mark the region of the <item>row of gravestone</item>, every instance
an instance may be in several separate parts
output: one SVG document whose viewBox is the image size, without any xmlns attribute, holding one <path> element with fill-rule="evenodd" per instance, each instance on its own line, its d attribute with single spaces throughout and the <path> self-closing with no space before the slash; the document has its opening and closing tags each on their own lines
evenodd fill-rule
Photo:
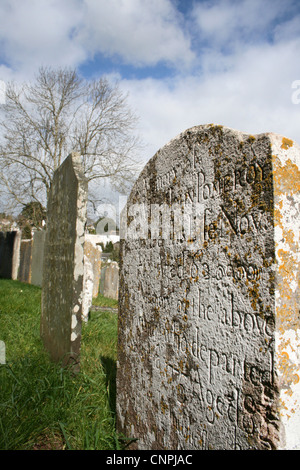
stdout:
<svg viewBox="0 0 300 470">
<path fill-rule="evenodd" d="M 134 441 L 132 449 L 300 449 L 300 317 L 299 313 L 300 149 L 292 140 L 273 134 L 249 135 L 220 126 L 204 125 L 187 130 L 168 143 L 149 161 L 135 183 L 122 215 L 121 225 L 116 413 L 118 431 Z M 83 252 L 87 189 L 78 154 L 71 154 L 56 172 L 48 205 L 48 227 L 45 254 L 42 300 L 41 334 L 45 345 L 52 357 L 79 370 L 83 279 Z"/>
<path fill-rule="evenodd" d="M 0 278 L 6 278 L 32 284 L 38 286 L 42 286 L 43 260 L 44 249 L 46 230 L 34 231 L 32 239 L 21 239 L 21 231 L 0 232 Z M 103 295 L 110 298 L 118 299 L 118 274 L 119 268 L 116 262 L 111 263 L 107 262 L 103 263 L 101 258 L 102 252 L 99 241 L 99 236 L 86 233 L 84 245 L 84 281 L 83 304 L 83 317 L 87 320 L 93 297 L 97 297 L 99 292 Z"/>
<path fill-rule="evenodd" d="M 44 231 L 34 231 L 32 239 L 22 239 L 22 234 L 20 230 L 16 231 L 8 232 L 0 232 L 0 277 L 9 279 L 18 280 L 22 282 L 30 283 L 41 287 L 42 281 L 43 254 L 45 233 Z"/>
<path fill-rule="evenodd" d="M 29 282 L 31 278 L 30 259 L 31 259 L 32 241 L 22 240 L 20 231 L 12 231 L 10 232 L 0 232 L 0 277 L 5 278 Z"/>
</svg>

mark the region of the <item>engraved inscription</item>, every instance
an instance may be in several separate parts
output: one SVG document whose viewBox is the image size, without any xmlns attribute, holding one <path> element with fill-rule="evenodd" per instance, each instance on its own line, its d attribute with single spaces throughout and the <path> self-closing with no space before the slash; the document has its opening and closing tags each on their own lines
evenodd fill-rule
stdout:
<svg viewBox="0 0 300 470">
<path fill-rule="evenodd" d="M 277 393 L 274 366 L 274 311 L 273 196 L 269 145 L 265 139 L 257 139 L 215 126 L 201 126 L 172 141 L 151 160 L 133 189 L 124 216 L 127 233 L 121 245 L 120 309 L 119 328 L 120 333 L 118 382 L 121 393 L 122 412 L 119 420 L 122 432 L 138 440 L 137 449 L 270 449 L 276 447 L 278 429 L 275 408 Z"/>
</svg>

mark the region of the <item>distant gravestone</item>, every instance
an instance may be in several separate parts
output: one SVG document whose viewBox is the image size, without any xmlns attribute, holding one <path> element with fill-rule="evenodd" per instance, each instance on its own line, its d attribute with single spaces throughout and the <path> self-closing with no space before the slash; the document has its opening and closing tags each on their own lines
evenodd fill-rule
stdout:
<svg viewBox="0 0 300 470">
<path fill-rule="evenodd" d="M 222 126 L 206 125 L 189 129 L 168 143 L 147 164 L 134 186 L 123 214 L 120 254 L 119 331 L 117 382 L 117 425 L 119 432 L 137 441 L 131 447 L 139 449 L 300 449 L 300 318 L 299 313 L 300 147 L 291 140 L 274 134 L 248 135 Z"/>
<path fill-rule="evenodd" d="M 31 283 L 31 273 L 32 251 L 32 239 L 22 239 L 20 243 L 20 251 L 19 260 L 18 275 L 17 279 L 21 282 L 27 283 Z"/>
<path fill-rule="evenodd" d="M 84 280 L 83 301 L 83 305 L 82 316 L 85 322 L 88 320 L 90 308 L 92 305 L 93 298 L 97 298 L 99 291 L 99 287 L 101 271 L 101 256 L 102 250 L 100 244 L 97 243 L 98 237 L 97 235 L 87 234 L 85 235 L 84 254 Z"/>
<path fill-rule="evenodd" d="M 93 272 L 93 282 L 92 297 L 95 298 L 99 295 L 99 287 L 101 271 L 101 260 L 102 250 L 101 243 L 98 235 L 90 234 L 85 234 L 85 252 L 87 257 L 91 264 L 91 268 Z"/>
<path fill-rule="evenodd" d="M 4 278 L 13 279 L 14 273 L 14 261 L 16 241 L 18 234 L 15 230 L 11 232 L 0 232 L 0 278 Z"/>
<path fill-rule="evenodd" d="M 5 342 L 0 340 L 0 364 L 6 364 L 6 347 Z"/>
<path fill-rule="evenodd" d="M 20 262 L 21 247 L 22 239 L 22 234 L 21 230 L 17 230 L 16 233 L 14 241 L 13 253 L 12 264 L 12 279 L 17 281 L 18 277 Z"/>
<path fill-rule="evenodd" d="M 102 257 L 102 261 L 103 263 L 101 267 L 100 279 L 99 288 L 99 293 L 102 295 L 104 295 L 104 288 L 105 278 L 107 266 L 107 263 L 103 259 Z M 102 256 L 103 258 L 103 254 L 102 252 Z"/>
<path fill-rule="evenodd" d="M 72 152 L 55 172 L 48 201 L 47 214 L 47 228 L 44 251 L 42 298 L 41 335 L 45 347 L 54 361 L 62 361 L 63 365 L 71 364 L 75 373 L 79 368 L 82 316 L 82 300 L 84 269 L 84 241 L 86 217 L 87 189 L 87 183 L 82 172 L 80 155 Z"/>
<path fill-rule="evenodd" d="M 107 265 L 105 271 L 104 283 L 103 294 L 106 297 L 117 300 L 118 299 L 119 279 L 119 267 L 117 262 L 112 262 L 108 264 Z"/>
<path fill-rule="evenodd" d="M 32 250 L 31 263 L 31 284 L 38 286 L 42 286 L 43 268 L 44 247 L 45 241 L 45 235 L 47 231 L 43 230 L 33 232 Z"/>
</svg>

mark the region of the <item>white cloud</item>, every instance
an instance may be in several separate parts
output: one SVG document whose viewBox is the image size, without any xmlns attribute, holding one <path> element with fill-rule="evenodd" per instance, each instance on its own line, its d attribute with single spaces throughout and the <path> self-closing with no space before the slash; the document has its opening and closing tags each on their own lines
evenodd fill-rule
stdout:
<svg viewBox="0 0 300 470">
<path fill-rule="evenodd" d="M 211 47 L 219 47 L 226 48 L 234 46 L 237 47 L 249 42 L 254 43 L 266 38 L 274 21 L 289 7 L 290 2 L 286 2 L 284 8 L 281 0 L 242 0 L 217 0 L 195 3 L 193 10 L 192 15 L 199 30 L 202 40 L 206 40 Z"/>
<path fill-rule="evenodd" d="M 282 133 L 300 143 L 299 124 L 300 105 L 292 104 L 292 82 L 300 79 L 299 54 L 300 18 L 296 11 L 288 18 L 284 14 L 291 11 L 296 2 L 277 0 L 222 0 L 194 2 L 185 19 L 176 9 L 176 0 L 1 0 L 0 5 L 1 30 L 0 35 L 0 52 L 5 62 L 0 67 L 0 80 L 27 79 L 41 64 L 57 66 L 67 65 L 78 66 L 98 53 L 115 58 L 120 62 L 137 66 L 153 66 L 162 61 L 172 65 L 177 74 L 168 79 L 120 80 L 125 91 L 129 90 L 131 103 L 141 117 L 141 132 L 148 146 L 143 158 L 149 158 L 163 145 L 180 132 L 191 126 L 213 122 L 236 128 L 251 133 L 270 131 Z M 286 18 L 283 22 L 277 23 L 278 18 Z"/>
<path fill-rule="evenodd" d="M 0 34 L 0 56 L 7 67 L 13 70 L 16 77 L 20 78 L 20 72 L 26 79 L 35 72 L 40 65 L 65 66 L 76 67 L 100 53 L 107 57 L 114 57 L 120 62 L 136 66 L 155 66 L 160 60 L 178 68 L 188 66 L 194 58 L 189 39 L 181 27 L 182 18 L 170 0 L 152 0 L 148 2 L 139 0 L 1 0 L 0 5 L 1 29 Z"/>
<path fill-rule="evenodd" d="M 143 157 L 146 161 L 162 146 L 182 131 L 195 125 L 214 123 L 230 127 L 253 134 L 267 132 L 282 134 L 300 143 L 300 133 L 299 129 L 300 107 L 292 103 L 292 84 L 295 79 L 300 79 L 299 66 L 295 59 L 300 48 L 300 38 L 293 41 L 274 44 L 253 45 L 230 56 L 230 67 L 211 71 L 205 75 L 193 75 L 162 81 L 150 79 L 144 80 L 124 81 L 123 87 L 130 90 L 130 101 L 141 117 L 142 132 L 148 145 Z"/>
<path fill-rule="evenodd" d="M 117 55 L 121 61 L 138 66 L 155 65 L 160 61 L 165 61 L 178 67 L 188 63 L 194 58 L 190 48 L 190 42 L 181 29 L 179 14 L 170 0 L 153 0 L 149 1 L 139 0 L 109 0 L 84 0 L 85 10 L 82 27 L 78 31 L 77 39 L 87 47 L 90 52 L 100 52 L 107 56 Z"/>
<path fill-rule="evenodd" d="M 76 0 L 66 0 L 62 2 L 58 0 L 3 0 L 0 4 L 1 27 L 0 38 L 1 55 L 7 64 L 16 71 L 21 71 L 25 75 L 34 72 L 41 64 L 75 66 L 85 59 L 86 54 L 82 46 L 72 40 L 73 29 L 78 23 L 81 16 L 80 3 Z"/>
<path fill-rule="evenodd" d="M 274 36 L 277 42 L 278 41 L 286 41 L 293 40 L 293 38 L 298 37 L 300 36 L 300 14 L 298 14 L 293 16 L 290 20 L 276 26 L 274 30 Z"/>
</svg>

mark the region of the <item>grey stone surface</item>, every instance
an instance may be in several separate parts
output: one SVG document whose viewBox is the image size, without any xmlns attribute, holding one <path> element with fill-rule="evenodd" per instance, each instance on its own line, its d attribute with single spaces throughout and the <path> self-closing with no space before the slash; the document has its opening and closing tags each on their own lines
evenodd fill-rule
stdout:
<svg viewBox="0 0 300 470">
<path fill-rule="evenodd" d="M 102 254 L 102 263 L 100 276 L 99 291 L 99 292 L 102 296 L 104 293 L 104 289 L 105 275 L 107 267 L 107 265 L 106 260 L 103 260 L 103 252 Z"/>
<path fill-rule="evenodd" d="M 42 293 L 41 335 L 45 347 L 49 352 L 51 358 L 56 361 L 62 361 L 63 365 L 71 364 L 75 373 L 79 368 L 80 356 L 82 301 L 84 270 L 84 243 L 86 216 L 87 192 L 87 183 L 82 172 L 80 155 L 72 153 L 55 172 L 48 201 L 47 212 L 47 229 L 45 242 Z"/>
<path fill-rule="evenodd" d="M 101 261 L 102 254 L 101 239 L 98 235 L 90 234 L 86 234 L 85 237 L 86 249 L 85 251 L 87 256 L 91 263 L 91 268 L 93 271 L 93 284 L 92 297 L 95 298 L 99 295 L 99 288 L 102 262 Z"/>
<path fill-rule="evenodd" d="M 134 186 L 122 215 L 122 237 L 120 251 L 119 323 L 117 377 L 117 429 L 129 438 L 138 439 L 131 448 L 144 449 L 300 449 L 300 399 L 299 236 L 300 230 L 299 193 L 299 146 L 290 140 L 274 134 L 250 135 L 221 126 L 205 125 L 189 129 L 168 143 L 148 162 Z"/>
<path fill-rule="evenodd" d="M 17 230 L 16 233 L 14 241 L 13 251 L 12 266 L 12 277 L 13 281 L 18 279 L 18 275 L 20 262 L 20 255 L 22 238 L 22 234 L 21 230 Z"/>
<path fill-rule="evenodd" d="M 22 239 L 20 243 L 20 255 L 19 260 L 18 275 L 17 279 L 22 282 L 29 283 L 31 283 L 31 273 L 32 251 L 32 239 Z"/>
<path fill-rule="evenodd" d="M 39 286 L 42 286 L 43 270 L 44 247 L 46 231 L 44 229 L 40 231 L 36 231 L 33 233 L 31 265 L 31 284 Z"/>
<path fill-rule="evenodd" d="M 6 346 L 4 342 L 0 340 L 0 364 L 6 364 Z"/>
<path fill-rule="evenodd" d="M 102 250 L 100 244 L 98 244 L 98 235 L 87 234 L 85 235 L 84 254 L 84 282 L 83 303 L 82 316 L 85 322 L 88 320 L 89 313 L 93 298 L 98 297 L 100 279 L 101 269 L 101 256 Z"/>
<path fill-rule="evenodd" d="M 104 279 L 103 295 L 106 297 L 111 298 L 116 300 L 118 299 L 119 289 L 119 267 L 117 262 L 112 262 L 108 263 L 105 270 Z"/>
</svg>

